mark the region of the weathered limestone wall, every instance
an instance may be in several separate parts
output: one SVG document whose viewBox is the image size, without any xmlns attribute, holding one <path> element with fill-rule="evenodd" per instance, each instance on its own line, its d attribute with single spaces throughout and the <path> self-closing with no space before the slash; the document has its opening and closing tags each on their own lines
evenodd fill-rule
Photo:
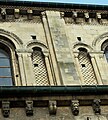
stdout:
<svg viewBox="0 0 108 120">
<path fill-rule="evenodd" d="M 47 11 L 46 13 L 47 15 L 49 27 L 51 34 L 52 39 L 55 53 L 58 64 L 58 68 L 59 68 L 62 79 L 61 84 L 66 85 L 75 85 L 79 84 L 79 80 L 76 69 L 75 68 L 75 67 L 69 46 L 68 38 L 67 38 L 65 29 L 65 25 L 64 20 L 60 18 L 60 13 L 58 12 Z"/>
<path fill-rule="evenodd" d="M 58 11 L 47 11 L 41 13 L 41 18 L 38 18 L 41 21 L 38 21 L 37 23 L 37 18 L 35 18 L 30 22 L 31 21 L 24 21 L 25 17 L 24 16 L 20 18 L 20 20 L 13 22 L 14 21 L 10 22 L 3 21 L 5 22 L 0 22 L 0 29 L 2 29 L 11 33 L 12 32 L 13 33 L 20 38 L 23 43 L 23 45 L 17 48 L 16 49 L 18 57 L 20 67 L 21 79 L 22 83 L 17 80 L 17 84 L 15 85 L 34 85 L 35 77 L 34 79 L 32 64 L 30 56 L 31 56 L 32 50 L 31 48 L 27 46 L 29 43 L 34 41 L 38 43 L 41 43 L 47 47 L 47 51 L 43 51 L 45 56 L 48 73 L 51 85 L 78 85 L 83 84 L 81 72 L 78 61 L 78 48 L 86 48 L 90 55 L 91 59 L 98 83 L 98 84 L 102 85 L 103 84 L 108 84 L 107 76 L 108 77 L 107 71 L 108 65 L 104 54 L 101 50 L 101 46 L 104 41 L 107 40 L 107 32 L 108 26 L 97 24 L 74 24 L 66 24 L 64 18 L 62 18 L 60 12 Z M 36 36 L 36 40 L 32 40 L 32 36 Z M 81 40 L 77 40 L 79 36 Z"/>
<path fill-rule="evenodd" d="M 96 66 L 98 70 L 96 74 L 100 73 L 99 74 L 103 85 L 104 84 L 108 84 L 107 77 L 108 77 L 107 74 L 106 69 L 107 71 L 108 65 L 106 59 L 103 52 L 101 51 L 101 47 L 103 40 L 98 41 L 94 46 L 94 43 L 97 39 L 99 37 L 103 34 L 107 32 L 108 26 L 96 25 L 73 25 L 67 24 L 66 26 L 65 24 L 65 29 L 68 39 L 70 47 L 70 51 L 71 51 L 73 55 L 75 51 L 74 45 L 75 47 L 75 44 L 79 44 L 79 47 L 84 47 L 84 45 L 81 45 L 82 43 L 88 45 L 88 48 L 90 52 L 89 52 L 92 58 L 93 56 L 95 60 L 95 63 L 94 63 Z M 78 41 L 77 37 L 81 37 L 81 42 Z M 75 60 L 75 64 L 77 64 L 76 62 Z M 106 37 L 105 41 L 107 39 Z"/>
<path fill-rule="evenodd" d="M 78 56 L 77 57 L 76 52 L 78 55 L 78 48 L 86 48 L 88 51 L 91 57 L 91 59 L 94 69 L 98 83 L 98 84 L 102 85 L 103 84 L 108 84 L 108 82 L 107 77 L 108 77 L 107 73 L 107 69 L 108 65 L 105 57 L 103 51 L 101 51 L 101 46 L 104 41 L 107 40 L 107 36 L 99 37 L 101 36 L 106 33 L 107 33 L 108 26 L 98 24 L 92 25 L 94 24 L 85 25 L 87 24 L 65 24 L 64 18 L 61 18 L 60 13 L 60 12 L 47 11 L 46 13 L 47 15 L 48 23 L 51 34 L 52 39 L 54 47 L 54 49 L 56 57 L 58 63 L 58 67 L 60 71 L 60 74 L 62 79 L 61 84 L 67 85 L 71 85 L 84 84 L 80 82 L 81 78 L 81 72 L 77 60 L 76 60 Z M 78 40 L 77 37 L 81 37 L 81 41 Z"/>
</svg>

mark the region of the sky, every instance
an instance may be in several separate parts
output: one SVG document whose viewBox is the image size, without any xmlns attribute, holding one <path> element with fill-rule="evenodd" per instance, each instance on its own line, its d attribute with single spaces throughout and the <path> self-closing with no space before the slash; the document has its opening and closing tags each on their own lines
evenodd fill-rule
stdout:
<svg viewBox="0 0 108 120">
<path fill-rule="evenodd" d="M 108 0 L 23 0 L 23 1 L 35 1 L 44 2 L 53 2 L 66 3 L 75 3 L 78 4 L 76 3 L 85 4 L 90 4 L 103 5 L 108 5 Z M 20 0 L 17 1 L 22 1 Z"/>
</svg>

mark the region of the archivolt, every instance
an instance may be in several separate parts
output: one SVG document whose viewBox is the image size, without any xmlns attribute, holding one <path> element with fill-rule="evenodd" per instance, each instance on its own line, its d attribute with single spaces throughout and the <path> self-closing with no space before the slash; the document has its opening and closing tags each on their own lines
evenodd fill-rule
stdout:
<svg viewBox="0 0 108 120">
<path fill-rule="evenodd" d="M 95 48 L 97 50 L 101 51 L 101 47 L 104 41 L 106 41 L 108 38 L 108 32 L 105 33 L 99 36 L 94 40 L 92 44 L 93 48 Z"/>
<path fill-rule="evenodd" d="M 29 41 L 26 46 L 26 48 L 30 48 L 31 49 L 35 47 L 38 47 L 42 49 L 42 51 L 48 51 L 48 50 L 47 46 L 40 42 L 34 41 Z"/>
<path fill-rule="evenodd" d="M 94 49 L 92 47 L 84 43 L 75 43 L 73 47 L 74 52 L 75 51 L 78 51 L 79 48 L 83 48 L 87 49 L 88 52 L 92 51 Z"/>
<path fill-rule="evenodd" d="M 7 39 L 12 42 L 15 46 L 16 48 L 20 48 L 20 47 L 23 43 L 21 39 L 13 33 L 8 31 L 3 30 L 5 29 L 0 29 L 0 37 L 1 41 L 3 38 L 4 40 Z"/>
</svg>

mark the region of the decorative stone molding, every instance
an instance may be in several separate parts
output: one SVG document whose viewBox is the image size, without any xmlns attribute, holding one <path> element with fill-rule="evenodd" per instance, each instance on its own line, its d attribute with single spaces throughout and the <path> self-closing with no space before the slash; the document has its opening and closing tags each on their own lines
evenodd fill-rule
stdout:
<svg viewBox="0 0 108 120">
<path fill-rule="evenodd" d="M 57 102 L 55 101 L 49 101 L 49 111 L 50 115 L 55 115 L 57 111 Z"/>
<path fill-rule="evenodd" d="M 101 23 L 101 13 L 96 13 L 96 16 L 99 23 Z"/>
<path fill-rule="evenodd" d="M 18 19 L 19 18 L 19 14 L 20 10 L 18 9 L 14 9 L 14 13 L 15 19 Z"/>
<path fill-rule="evenodd" d="M 90 46 L 82 42 L 76 42 L 75 44 L 74 42 L 73 48 L 74 52 L 80 52 L 78 50 L 79 48 L 83 48 L 87 49 L 88 52 L 93 51 L 93 48 Z"/>
<path fill-rule="evenodd" d="M 87 12 L 88 13 L 84 13 L 86 23 L 87 22 L 89 22 L 89 13 Z"/>
<path fill-rule="evenodd" d="M 33 101 L 26 101 L 26 115 L 29 116 L 33 116 Z"/>
<path fill-rule="evenodd" d="M 74 20 L 75 24 L 76 23 L 77 13 L 76 11 L 73 11 L 73 16 L 72 16 Z"/>
<path fill-rule="evenodd" d="M 32 53 L 33 51 L 33 50 L 29 48 L 30 49 L 16 49 L 16 52 L 19 53 Z"/>
<path fill-rule="evenodd" d="M 28 15 L 27 14 L 28 20 L 32 20 L 33 18 L 33 11 L 28 9 L 27 11 Z"/>
<path fill-rule="evenodd" d="M 44 18 L 46 18 L 46 12 L 44 11 L 45 12 L 41 12 L 41 16 Z"/>
<path fill-rule="evenodd" d="M 46 45 L 40 42 L 36 41 L 29 41 L 26 45 L 27 50 L 29 47 L 31 49 L 37 47 L 41 48 L 43 53 L 44 53 L 45 50 L 45 52 L 49 50 L 48 49 Z"/>
<path fill-rule="evenodd" d="M 101 19 L 101 13 L 96 13 L 98 19 Z"/>
<path fill-rule="evenodd" d="M 10 41 L 11 39 L 14 44 L 16 42 L 18 45 L 22 45 L 24 43 L 22 41 L 18 36 L 11 32 L 7 31 L 3 29 L 0 29 L 0 35 L 6 37 L 7 37 Z M 15 45 L 16 45 L 17 44 L 15 44 Z M 15 41 L 15 42 L 14 42 L 14 41 Z"/>
<path fill-rule="evenodd" d="M 92 46 L 95 47 L 97 47 L 95 48 L 101 51 L 101 48 L 102 44 L 106 41 L 107 43 L 108 37 L 108 32 L 105 33 L 99 36 L 92 42 Z M 102 50 L 104 50 L 105 46 L 103 49 L 102 47 Z M 106 46 L 106 44 L 103 45 Z"/>
<path fill-rule="evenodd" d="M 60 12 L 61 19 L 62 18 L 64 18 L 64 12 Z"/>
<path fill-rule="evenodd" d="M 71 103 L 71 108 L 73 115 L 77 116 L 79 113 L 79 101 L 77 100 L 72 100 Z"/>
<path fill-rule="evenodd" d="M 4 117 L 9 117 L 10 113 L 10 102 L 8 101 L 2 101 L 2 113 Z"/>
<path fill-rule="evenodd" d="M 93 105 L 92 105 L 94 113 L 97 114 L 101 114 L 100 103 L 101 103 L 100 99 L 94 99 L 93 101 Z"/>
<path fill-rule="evenodd" d="M 2 19 L 4 19 L 5 21 L 6 17 L 6 9 L 5 8 L 1 8 L 1 13 Z"/>
</svg>

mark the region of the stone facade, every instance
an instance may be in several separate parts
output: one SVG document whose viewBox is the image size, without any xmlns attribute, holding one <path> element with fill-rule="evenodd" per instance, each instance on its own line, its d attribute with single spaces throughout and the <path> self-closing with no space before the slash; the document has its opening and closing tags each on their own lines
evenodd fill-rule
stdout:
<svg viewBox="0 0 108 120">
<path fill-rule="evenodd" d="M 35 2 L 33 6 L 32 6 L 23 1 L 22 5 L 16 2 L 13 6 L 11 3 L 3 2 L 0 6 L 1 13 L 0 14 L 0 49 L 4 50 L 10 56 L 9 58 L 11 66 L 12 82 L 11 87 L 15 86 L 28 88 L 28 86 L 32 86 L 33 88 L 37 86 L 48 86 L 52 87 L 63 86 L 80 86 L 81 88 L 86 87 L 99 86 L 104 86 L 108 84 L 108 76 L 107 72 L 108 66 L 108 48 L 108 15 L 106 7 L 100 6 L 93 6 L 87 8 L 87 5 L 81 5 L 81 7 L 75 6 L 71 4 L 66 4 L 65 8 L 63 4 L 52 4 L 55 6 L 46 6 L 50 3 L 43 4 L 41 3 L 39 8 L 38 6 L 39 2 L 35 7 Z M 108 120 L 108 102 L 107 104 L 108 98 L 107 94 L 102 93 L 98 94 L 92 94 L 86 95 L 83 93 L 82 95 L 78 94 L 66 94 L 65 91 L 61 94 L 53 95 L 48 94 L 44 96 L 38 95 L 26 97 L 26 95 L 21 97 L 15 96 L 10 97 L 11 95 L 7 97 L 0 96 L 0 106 L 1 108 L 0 119 L 3 120 L 8 116 L 7 120 L 21 120 L 25 119 L 30 120 L 90 120 Z M 6 87 L 11 85 L 10 84 L 6 86 L 4 84 L 2 85 Z M 21 93 L 17 91 L 17 95 Z M 2 80 L 3 78 L 2 74 L 1 76 Z M 69 89 L 67 87 L 65 90 Z"/>
</svg>

